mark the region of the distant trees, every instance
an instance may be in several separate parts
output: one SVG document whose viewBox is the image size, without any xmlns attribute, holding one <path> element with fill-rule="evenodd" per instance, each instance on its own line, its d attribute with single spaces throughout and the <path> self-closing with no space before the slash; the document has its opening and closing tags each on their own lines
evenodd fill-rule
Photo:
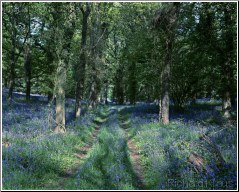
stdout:
<svg viewBox="0 0 239 192">
<path fill-rule="evenodd" d="M 5 55 L 6 60 L 9 60 L 10 64 L 10 68 L 6 66 L 6 73 L 8 73 L 8 79 L 5 78 L 7 82 L 7 84 L 9 88 L 8 99 L 9 103 L 11 102 L 13 90 L 15 86 L 16 72 L 16 63 L 18 62 L 21 55 L 24 49 L 25 44 L 30 32 L 29 29 L 30 29 L 29 24 L 25 19 L 24 17 L 27 12 L 27 8 L 26 8 L 24 3 L 22 4 L 12 2 L 3 5 L 3 10 L 4 8 L 3 14 L 4 18 L 3 19 L 3 29 L 4 33 L 3 37 L 5 37 L 3 48 L 6 50 L 2 52 L 7 55 Z"/>
<path fill-rule="evenodd" d="M 229 118 L 230 116 L 231 104 L 231 100 L 234 96 L 236 91 L 236 27 L 236 3 L 219 3 L 215 4 L 194 4 L 198 9 L 197 13 L 199 18 L 195 33 L 198 35 L 195 41 L 196 46 L 199 51 L 204 51 L 204 53 L 197 53 L 204 58 L 204 65 L 201 67 L 205 70 L 199 74 L 204 76 L 204 85 L 210 87 L 210 89 L 204 91 L 207 91 L 208 95 L 212 95 L 213 90 L 222 100 L 222 109 L 224 117 Z"/>
<path fill-rule="evenodd" d="M 9 88 L 8 100 L 11 101 L 13 90 L 26 92 L 26 100 L 30 101 L 30 93 L 35 92 L 47 95 L 50 102 L 55 96 L 56 100 L 56 132 L 65 132 L 65 97 L 71 97 L 76 99 L 75 108 L 75 117 L 80 118 L 82 108 L 81 103 L 83 99 L 87 101 L 88 107 L 95 107 L 100 102 L 108 103 L 108 100 L 115 101 L 119 104 L 129 103 L 134 105 L 138 101 L 156 102 L 160 103 L 159 116 L 163 123 L 167 124 L 170 120 L 169 111 L 170 101 L 178 109 L 183 110 L 186 105 L 198 97 L 214 97 L 223 99 L 222 110 L 225 117 L 230 118 L 231 103 L 236 95 L 236 71 L 237 67 L 236 63 L 236 16 L 236 3 L 226 2 L 204 3 L 200 2 L 186 3 L 146 3 L 63 3 L 3 2 L 3 9 L 2 27 L 3 35 L 3 81 Z"/>
</svg>

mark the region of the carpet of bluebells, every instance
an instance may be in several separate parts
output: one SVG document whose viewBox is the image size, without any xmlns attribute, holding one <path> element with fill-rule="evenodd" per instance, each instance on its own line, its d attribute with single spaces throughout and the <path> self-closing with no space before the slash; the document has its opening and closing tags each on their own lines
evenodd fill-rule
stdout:
<svg viewBox="0 0 239 192">
<path fill-rule="evenodd" d="M 83 118 L 77 121 L 73 121 L 73 114 L 74 104 L 71 99 L 67 99 L 66 104 L 66 111 L 67 125 L 68 129 L 66 134 L 55 134 L 52 129 L 55 125 L 53 120 L 54 114 L 54 107 L 52 104 L 48 104 L 46 97 L 40 96 L 33 97 L 31 103 L 26 103 L 24 95 L 14 93 L 14 100 L 11 105 L 7 105 L 6 94 L 7 96 L 7 91 L 3 89 L 2 106 L 2 177 L 3 189 L 9 189 L 13 190 L 22 189 L 39 189 L 54 188 L 58 185 L 57 181 L 59 176 L 63 175 L 65 170 L 71 167 L 71 166 L 76 160 L 74 147 L 82 147 L 85 143 L 89 139 L 94 128 L 93 119 L 96 117 L 97 111 L 84 112 Z"/>
<path fill-rule="evenodd" d="M 158 107 L 154 104 L 141 103 L 134 106 L 126 105 L 119 106 L 115 105 L 105 106 L 100 106 L 93 110 L 83 110 L 82 118 L 77 121 L 73 120 L 74 100 L 66 99 L 66 108 L 67 130 L 66 134 L 56 134 L 51 130 L 54 126 L 54 105 L 48 102 L 46 97 L 36 95 L 31 97 L 31 103 L 26 103 L 24 95 L 14 92 L 14 101 L 8 106 L 6 98 L 7 90 L 3 89 L 2 106 L 2 177 L 3 189 L 13 190 L 36 189 L 79 189 L 112 189 L 130 190 L 139 189 L 134 172 L 127 143 L 128 134 L 132 138 L 140 154 L 143 171 L 145 189 L 236 189 L 237 171 L 237 123 L 235 119 L 231 122 L 222 118 L 220 108 L 220 101 L 198 100 L 197 104 L 189 107 L 183 112 L 178 112 L 171 107 L 170 115 L 170 124 L 166 126 L 158 123 Z M 91 142 L 92 146 L 73 177 L 66 176 L 65 171 L 71 169 L 77 160 L 76 150 Z M 204 158 L 204 170 L 198 171 L 188 162 L 188 158 L 193 151 Z M 95 141 L 91 140 L 95 125 L 95 119 L 104 119 L 99 132 Z M 200 137 L 205 134 L 208 136 L 218 149 L 217 151 Z M 218 161 L 221 157 L 224 161 L 223 166 L 219 166 Z M 233 114 L 236 118 L 236 109 Z"/>
<path fill-rule="evenodd" d="M 148 189 L 164 190 L 169 189 L 201 190 L 206 189 L 210 190 L 217 189 L 237 189 L 237 136 L 236 111 L 234 111 L 233 121 L 229 121 L 223 118 L 220 111 L 220 102 L 216 101 L 200 100 L 196 106 L 192 106 L 183 112 L 179 113 L 175 111 L 171 110 L 171 123 L 166 126 L 158 123 L 158 108 L 154 105 L 142 105 L 134 107 L 124 108 L 124 113 L 130 114 L 131 124 L 131 132 L 135 135 L 134 139 L 141 155 L 143 165 L 145 172 L 145 182 Z M 204 161 L 205 170 L 199 171 L 195 171 L 194 167 L 188 162 L 188 158 L 193 152 L 203 157 Z M 206 134 L 214 144 L 207 143 L 201 136 Z M 218 161 L 221 157 L 225 160 L 224 164 L 219 166 Z"/>
</svg>

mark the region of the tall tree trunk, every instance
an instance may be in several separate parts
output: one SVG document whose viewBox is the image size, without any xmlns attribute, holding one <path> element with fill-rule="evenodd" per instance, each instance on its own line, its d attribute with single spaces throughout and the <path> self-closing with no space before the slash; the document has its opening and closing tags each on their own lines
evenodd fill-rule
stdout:
<svg viewBox="0 0 239 192">
<path fill-rule="evenodd" d="M 76 119 L 80 117 L 81 113 L 81 99 L 82 99 L 80 90 L 83 91 L 81 84 L 77 82 L 76 87 L 76 96 L 75 111 L 75 117 Z"/>
<path fill-rule="evenodd" d="M 160 24 L 165 26 L 163 26 L 163 28 L 165 44 L 165 51 L 164 64 L 162 68 L 161 77 L 161 104 L 160 109 L 161 121 L 164 125 L 169 123 L 169 109 L 170 99 L 169 95 L 170 85 L 170 68 L 172 61 L 173 44 L 175 39 L 176 28 L 176 24 L 178 15 L 179 7 L 180 4 L 175 2 L 176 3 L 169 3 L 169 6 L 164 14 L 165 14 L 162 19 L 165 20 Z"/>
<path fill-rule="evenodd" d="M 98 5 L 94 7 L 95 10 L 95 14 L 93 18 L 92 16 L 92 23 L 90 39 L 91 51 L 91 55 L 92 61 L 90 66 L 91 74 L 91 80 L 90 101 L 90 107 L 93 107 L 97 105 L 99 101 L 99 96 L 101 88 L 102 80 L 99 76 L 100 74 L 100 68 L 99 70 L 100 63 L 103 63 L 102 59 L 103 55 L 104 45 L 104 41 L 106 37 L 107 31 L 107 24 L 103 22 L 102 21 L 102 11 L 101 5 L 105 6 L 102 4 L 96 4 Z"/>
<path fill-rule="evenodd" d="M 116 80 L 115 87 L 115 94 L 117 101 L 118 104 L 122 105 L 124 102 L 124 93 L 123 78 L 123 66 L 121 66 L 122 64 L 120 63 L 116 72 L 116 77 L 115 82 Z"/>
<path fill-rule="evenodd" d="M 59 60 L 56 75 L 56 123 L 57 125 L 54 131 L 58 133 L 65 132 L 65 91 L 66 73 L 66 65 L 65 61 L 61 60 Z"/>
<path fill-rule="evenodd" d="M 172 58 L 172 42 L 169 42 L 167 45 L 166 51 L 166 55 L 163 68 L 162 70 L 161 81 L 162 85 L 161 86 L 161 120 L 163 124 L 168 124 L 169 122 L 169 107 L 170 101 L 169 94 L 170 84 L 169 86 L 170 74 L 170 67 Z"/>
<path fill-rule="evenodd" d="M 89 108 L 94 108 L 96 105 L 96 99 L 97 101 L 96 92 L 96 82 L 94 80 L 96 78 L 93 78 L 93 84 L 92 82 L 90 93 L 90 101 Z"/>
<path fill-rule="evenodd" d="M 26 39 L 27 43 L 25 49 L 25 53 L 24 58 L 25 62 L 24 63 L 25 73 L 26 89 L 26 101 L 29 102 L 30 100 L 31 84 L 31 60 L 30 43 L 30 38 L 27 34 Z M 28 34 L 31 34 L 31 21 L 30 8 L 30 4 L 28 4 L 28 20 L 27 24 L 28 28 Z"/>
<path fill-rule="evenodd" d="M 56 27 L 56 51 L 58 66 L 57 65 L 56 80 L 55 90 L 56 98 L 56 127 L 54 131 L 54 132 L 59 133 L 65 132 L 66 131 L 65 126 L 65 95 L 66 73 L 67 67 L 69 61 L 70 55 L 70 49 L 72 38 L 74 34 L 75 24 L 75 16 L 74 5 L 71 3 L 67 4 L 58 3 L 52 3 L 52 4 L 54 11 L 53 16 L 55 21 Z M 70 13 L 71 14 L 66 14 L 66 13 Z"/>
<path fill-rule="evenodd" d="M 131 105 L 135 105 L 136 99 L 136 95 L 137 87 L 136 89 L 137 84 L 135 71 L 136 69 L 136 64 L 134 60 L 131 64 L 130 69 L 129 67 L 130 72 L 129 83 L 129 89 L 130 95 L 129 100 L 130 98 L 130 103 Z"/>
<path fill-rule="evenodd" d="M 29 45 L 28 44 L 25 50 L 25 60 L 24 64 L 25 72 L 26 90 L 26 101 L 28 101 L 29 103 L 30 99 L 31 85 L 31 58 Z"/>
<path fill-rule="evenodd" d="M 75 113 L 75 118 L 79 118 L 81 114 L 81 105 L 80 103 L 83 97 L 84 89 L 85 75 L 86 57 L 86 48 L 87 30 L 88 25 L 87 23 L 88 17 L 90 13 L 90 8 L 88 3 L 86 3 L 86 10 L 83 9 L 83 7 L 81 7 L 81 11 L 83 15 L 82 28 L 82 37 L 81 44 L 80 61 L 80 65 L 76 67 L 76 94 Z"/>
<path fill-rule="evenodd" d="M 231 87 L 233 84 L 233 75 L 232 62 L 234 46 L 233 43 L 233 36 L 230 29 L 233 25 L 233 22 L 231 14 L 230 6 L 225 6 L 224 9 L 224 14 L 225 30 L 224 34 L 225 42 L 226 45 L 225 48 L 221 65 L 221 70 L 222 68 L 221 74 L 223 75 L 221 79 L 222 79 L 222 85 L 223 89 L 222 100 L 223 101 L 222 106 L 223 116 L 227 118 L 231 118 L 231 106 L 232 108 L 231 99 L 232 94 L 231 91 Z"/>
<path fill-rule="evenodd" d="M 97 27 L 97 21 L 95 21 L 99 18 L 95 18 L 98 16 L 93 14 L 92 19 L 90 35 L 90 46 L 91 50 L 90 51 L 91 59 L 91 63 L 89 67 L 90 71 L 90 83 L 91 81 L 90 88 L 89 99 L 89 103 L 88 107 L 91 108 L 95 107 L 94 106 L 95 100 L 95 92 L 96 90 L 95 85 L 95 81 L 96 69 L 95 64 L 97 56 L 96 43 L 96 39 L 98 34 L 96 33 L 98 32 Z M 98 13 L 97 11 L 96 13 Z"/>
<path fill-rule="evenodd" d="M 106 82 L 104 96 L 106 106 L 108 103 L 108 82 Z"/>
<path fill-rule="evenodd" d="M 11 62 L 10 72 L 9 89 L 8 98 L 8 102 L 11 102 L 13 89 L 14 85 L 15 77 L 15 53 L 16 41 L 16 37 L 15 20 L 15 3 L 12 2 L 11 5 L 12 3 L 12 11 L 11 26 L 12 30 L 11 28 L 11 55 L 10 64 Z"/>
</svg>

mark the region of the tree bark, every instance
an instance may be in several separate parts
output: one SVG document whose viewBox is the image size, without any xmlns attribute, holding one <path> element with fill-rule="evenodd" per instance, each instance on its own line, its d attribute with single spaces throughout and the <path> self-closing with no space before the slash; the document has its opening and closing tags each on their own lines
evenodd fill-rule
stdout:
<svg viewBox="0 0 239 192">
<path fill-rule="evenodd" d="M 74 7 L 72 3 L 66 4 L 69 6 L 64 6 L 64 8 L 62 3 L 53 3 L 54 12 L 53 15 L 56 25 L 56 49 L 55 51 L 58 64 L 57 68 L 56 77 L 55 93 L 56 99 L 56 126 L 54 132 L 58 133 L 62 133 L 66 131 L 65 126 L 65 91 L 66 77 L 67 65 L 69 61 L 70 55 L 70 49 L 72 38 L 74 34 L 75 26 L 75 16 Z M 62 29 L 62 23 L 63 22 L 64 26 Z M 63 14 L 67 12 L 71 14 Z"/>
<path fill-rule="evenodd" d="M 108 103 L 108 82 L 106 82 L 104 96 L 106 106 Z"/>
<path fill-rule="evenodd" d="M 117 99 L 117 103 L 121 105 L 124 103 L 124 93 L 123 78 L 123 67 L 121 63 L 120 63 L 118 68 L 116 72 L 116 78 L 115 95 Z"/>
<path fill-rule="evenodd" d="M 99 4 L 93 7 L 95 15 L 92 18 L 92 26 L 90 38 L 91 51 L 91 55 L 92 61 L 90 66 L 91 82 L 90 99 L 90 103 L 94 105 L 90 106 L 92 107 L 96 106 L 99 102 L 99 99 L 102 87 L 105 77 L 102 78 L 101 75 L 103 75 L 104 67 L 103 67 L 105 62 L 103 59 L 105 41 L 108 36 L 108 25 L 106 22 L 102 21 L 104 17 L 104 14 L 106 10 L 106 4 Z"/>
<path fill-rule="evenodd" d="M 223 115 L 225 118 L 230 118 L 231 116 L 231 98 L 229 90 L 228 92 L 227 90 L 224 94 L 222 107 Z"/>
<path fill-rule="evenodd" d="M 162 82 L 161 89 L 161 120 L 163 124 L 168 124 L 169 122 L 169 100 L 170 102 L 169 93 L 170 86 L 169 84 L 170 74 L 170 70 L 172 49 L 171 43 L 170 41 L 170 46 L 168 43 L 167 48 L 166 58 L 164 64 L 165 64 L 162 70 L 162 75 L 161 84 Z"/>
<path fill-rule="evenodd" d="M 135 70 L 136 70 L 136 63 L 133 61 L 131 64 L 130 69 L 129 67 L 130 71 L 129 84 L 130 84 L 129 87 L 130 95 L 129 99 L 130 97 L 130 103 L 131 105 L 135 105 L 136 101 L 136 97 L 137 85 Z"/>
<path fill-rule="evenodd" d="M 26 101 L 29 102 L 30 100 L 31 84 L 31 60 L 30 43 L 30 39 L 29 35 L 27 35 L 26 38 L 27 43 L 25 49 L 25 53 L 24 58 L 25 62 L 24 63 L 25 73 L 26 89 Z M 31 33 L 31 19 L 30 10 L 30 6 L 28 3 L 28 20 L 27 24 L 28 28 L 28 34 L 32 34 Z"/>
<path fill-rule="evenodd" d="M 25 60 L 24 64 L 25 72 L 26 90 L 26 101 L 29 102 L 30 100 L 31 84 L 31 58 L 29 45 L 28 44 L 25 50 Z"/>
<path fill-rule="evenodd" d="M 93 81 L 93 82 L 91 86 L 90 97 L 90 101 L 89 108 L 94 108 L 96 105 L 97 96 L 96 95 L 96 84 L 94 80 Z"/>
<path fill-rule="evenodd" d="M 16 37 L 15 20 L 15 3 L 12 2 L 11 5 L 12 3 L 12 11 L 11 26 L 12 30 L 11 28 L 11 55 L 10 64 L 11 62 L 10 72 L 9 89 L 8 98 L 8 102 L 11 102 L 13 89 L 14 85 L 15 77 L 15 53 L 16 41 Z"/>
<path fill-rule="evenodd" d="M 223 88 L 222 101 L 223 101 L 222 106 L 223 115 L 226 119 L 231 117 L 231 106 L 232 108 L 231 99 L 232 94 L 231 91 L 231 87 L 233 84 L 233 77 L 232 60 L 233 56 L 232 55 L 232 50 L 234 50 L 233 40 L 233 36 L 230 29 L 233 25 L 233 20 L 232 20 L 230 7 L 228 5 L 224 7 L 224 13 L 225 31 L 224 33 L 225 43 L 226 44 L 225 48 L 221 65 L 222 83 L 221 83 Z"/>
<path fill-rule="evenodd" d="M 166 21 L 165 19 L 166 25 L 165 29 L 164 27 L 165 43 L 165 51 L 164 63 L 161 74 L 161 104 L 160 109 L 161 121 L 164 125 L 169 123 L 169 109 L 170 99 L 169 95 L 170 87 L 170 67 L 172 63 L 173 44 L 175 39 L 176 27 L 177 18 L 178 14 L 179 7 L 179 3 L 171 3 L 173 4 L 169 4 L 169 5 L 173 6 L 168 8 L 172 9 L 167 12 Z M 164 22 L 163 25 L 165 24 Z"/>
<path fill-rule="evenodd" d="M 87 23 L 88 17 L 90 13 L 90 8 L 88 2 L 86 5 L 86 10 L 83 9 L 83 7 L 81 7 L 81 11 L 83 16 L 82 27 L 82 37 L 81 44 L 80 61 L 80 65 L 76 67 L 76 94 L 75 113 L 75 117 L 76 119 L 80 117 L 81 113 L 81 105 L 80 103 L 83 97 L 84 88 L 85 76 L 86 57 L 86 48 L 87 30 L 88 25 Z"/>
<path fill-rule="evenodd" d="M 66 73 L 66 65 L 65 61 L 61 60 L 59 60 L 56 76 L 56 125 L 55 132 L 60 133 L 65 132 L 65 91 Z"/>
</svg>

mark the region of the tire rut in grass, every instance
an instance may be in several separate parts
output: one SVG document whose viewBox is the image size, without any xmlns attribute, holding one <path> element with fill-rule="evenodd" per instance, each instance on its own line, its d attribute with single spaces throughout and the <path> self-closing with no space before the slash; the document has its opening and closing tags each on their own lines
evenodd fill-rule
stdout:
<svg viewBox="0 0 239 192">
<path fill-rule="evenodd" d="M 102 124 L 108 119 L 108 115 L 104 116 L 106 117 L 103 117 L 102 121 L 100 121 L 94 120 L 95 126 L 95 127 L 90 140 L 90 143 L 88 143 L 84 146 L 80 148 L 77 148 L 76 151 L 78 153 L 74 154 L 76 155 L 78 159 L 70 169 L 65 170 L 61 177 L 61 182 L 60 180 L 59 185 L 60 189 L 64 189 L 66 188 L 65 185 L 66 181 L 71 178 L 75 178 L 77 174 L 77 169 L 78 171 L 79 167 L 84 159 L 86 159 L 86 157 L 90 150 L 92 149 L 93 145 L 95 142 L 100 131 Z M 98 115 L 101 116 L 103 115 Z"/>
<path fill-rule="evenodd" d="M 121 114 L 120 113 L 119 118 L 120 126 L 125 130 L 127 138 L 127 145 L 129 150 L 130 158 L 132 161 L 132 166 L 134 174 L 136 187 L 139 189 L 144 190 L 145 188 L 144 182 L 143 169 L 141 165 L 139 152 L 134 143 L 131 135 L 130 135 L 128 130 L 130 129 L 130 123 L 129 118 Z"/>
<path fill-rule="evenodd" d="M 144 182 L 143 184 L 144 179 L 143 174 L 143 170 L 141 165 L 140 158 L 138 150 L 135 146 L 135 145 L 132 140 L 133 139 L 129 139 L 127 142 L 128 147 L 130 152 L 130 154 L 132 161 L 134 172 L 136 176 L 137 182 L 136 180 L 137 186 L 140 189 L 145 189 Z"/>
<path fill-rule="evenodd" d="M 90 139 L 91 142 L 86 144 L 86 145 L 80 148 L 77 148 L 76 151 L 77 151 L 76 156 L 78 157 L 79 161 L 80 161 L 86 158 L 86 157 L 88 153 L 91 149 L 93 147 L 93 143 L 94 144 L 101 127 L 101 125 L 96 125 L 94 130 L 92 134 L 92 139 Z"/>
</svg>

